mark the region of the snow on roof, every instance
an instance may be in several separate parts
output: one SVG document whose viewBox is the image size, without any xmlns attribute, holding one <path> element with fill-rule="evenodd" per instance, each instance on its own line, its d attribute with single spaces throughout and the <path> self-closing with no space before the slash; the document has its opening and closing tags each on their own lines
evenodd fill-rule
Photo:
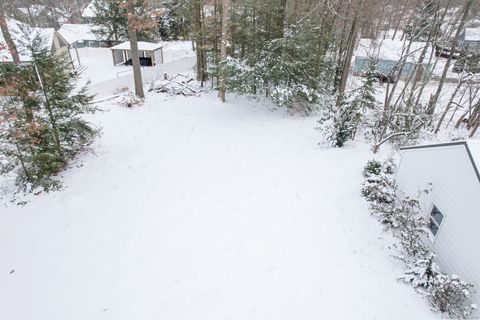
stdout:
<svg viewBox="0 0 480 320">
<path fill-rule="evenodd" d="M 95 0 L 93 1 L 91 1 L 88 6 L 84 9 L 82 13 L 82 17 L 87 18 L 92 18 L 96 16 L 96 11 L 94 5 Z"/>
<path fill-rule="evenodd" d="M 480 140 L 473 140 L 471 139 L 466 141 L 467 144 L 471 154 L 473 160 L 476 164 L 479 169 L 480 167 Z"/>
<path fill-rule="evenodd" d="M 31 61 L 31 57 L 26 47 L 37 35 L 43 38 L 47 44 L 51 45 L 53 43 L 54 29 L 52 28 L 41 28 L 31 27 L 25 24 L 15 20 L 8 18 L 6 18 L 7 24 L 11 37 L 15 44 L 20 57 L 20 62 L 27 62 Z M 13 59 L 3 36 L 0 32 L 0 62 L 9 62 L 13 61 Z"/>
<path fill-rule="evenodd" d="M 138 50 L 145 51 L 155 51 L 163 47 L 163 45 L 158 43 L 154 43 L 139 41 L 138 44 Z M 110 49 L 125 50 L 130 50 L 130 44 L 129 40 L 119 44 L 110 48 Z"/>
<path fill-rule="evenodd" d="M 94 26 L 90 24 L 63 24 L 58 31 L 61 36 L 70 44 L 74 43 L 78 41 L 89 40 L 91 41 L 98 40 L 97 35 L 93 32 Z"/>
<path fill-rule="evenodd" d="M 399 40 L 384 39 L 384 40 L 369 39 L 361 38 L 355 55 L 358 57 L 375 57 L 380 59 L 396 61 L 400 60 L 401 56 L 406 54 L 406 49 L 409 43 Z M 412 42 L 408 53 L 407 62 L 418 61 L 421 53 L 427 44 L 423 42 Z M 430 46 L 427 50 L 427 56 L 429 56 L 431 52 Z"/>
<path fill-rule="evenodd" d="M 480 28 L 467 28 L 465 29 L 465 33 L 464 40 L 467 41 L 471 41 L 480 42 Z"/>
<path fill-rule="evenodd" d="M 471 156 L 471 161 L 477 176 L 480 182 L 480 140 L 476 139 L 468 139 L 470 140 L 447 142 L 443 143 L 431 144 L 417 145 L 401 147 L 400 149 L 403 151 L 408 150 L 414 150 L 430 148 L 439 148 L 453 146 L 458 146 L 462 145 L 465 146 L 465 150 L 468 150 Z"/>
</svg>

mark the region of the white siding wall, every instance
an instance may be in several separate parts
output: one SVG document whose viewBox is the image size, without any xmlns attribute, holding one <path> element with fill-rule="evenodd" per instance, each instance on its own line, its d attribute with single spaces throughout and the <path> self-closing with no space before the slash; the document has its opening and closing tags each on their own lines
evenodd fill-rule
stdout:
<svg viewBox="0 0 480 320">
<path fill-rule="evenodd" d="M 411 196 L 417 196 L 426 186 L 430 181 L 433 185 L 433 191 L 428 195 L 422 195 L 420 199 L 422 207 L 426 216 L 430 214 L 431 207 L 434 203 L 445 216 L 437 236 L 432 245 L 438 256 L 438 261 L 444 272 L 457 274 L 475 285 L 476 289 L 480 292 L 480 185 L 464 145 L 438 147 L 404 150 L 397 175 L 397 182 L 401 191 Z M 479 301 L 479 293 L 474 300 Z"/>
</svg>

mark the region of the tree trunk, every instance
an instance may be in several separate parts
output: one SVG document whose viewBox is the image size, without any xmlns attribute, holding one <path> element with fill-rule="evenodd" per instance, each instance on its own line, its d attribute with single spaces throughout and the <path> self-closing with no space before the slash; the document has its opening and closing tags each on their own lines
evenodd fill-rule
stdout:
<svg viewBox="0 0 480 320">
<path fill-rule="evenodd" d="M 133 72 L 134 77 L 135 91 L 136 96 L 143 99 L 144 95 L 142 79 L 139 56 L 138 48 L 137 33 L 135 29 L 130 27 L 129 29 L 130 45 L 130 50 L 132 58 Z"/>
<path fill-rule="evenodd" d="M 15 44 L 11 37 L 6 20 L 3 1 L 0 1 L 0 26 L 2 34 L 5 40 L 7 46 L 11 54 L 13 62 L 16 64 L 20 64 L 20 60 L 16 45 Z"/>
<path fill-rule="evenodd" d="M 221 36 L 220 51 L 221 59 L 220 63 L 221 65 L 220 69 L 219 86 L 219 96 L 222 102 L 225 102 L 225 98 L 226 88 L 225 89 L 226 75 L 224 66 L 227 56 L 227 47 L 228 35 L 227 37 L 229 22 L 230 0 L 223 0 L 222 11 L 222 19 Z"/>
<path fill-rule="evenodd" d="M 352 60 L 353 53 L 357 36 L 357 32 L 358 26 L 357 28 L 358 18 L 358 7 L 353 19 L 348 40 L 347 50 L 346 52 L 345 61 L 343 65 L 342 74 L 340 80 L 338 94 L 337 103 L 337 107 L 339 107 L 342 99 L 342 97 L 345 91 Z M 365 1 L 362 2 L 365 3 Z"/>
</svg>

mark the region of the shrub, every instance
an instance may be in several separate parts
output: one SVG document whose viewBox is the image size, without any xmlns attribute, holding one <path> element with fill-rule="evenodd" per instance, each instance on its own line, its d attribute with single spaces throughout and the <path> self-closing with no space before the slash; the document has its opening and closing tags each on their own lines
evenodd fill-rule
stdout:
<svg viewBox="0 0 480 320">
<path fill-rule="evenodd" d="M 411 283 L 414 288 L 421 287 L 427 288 L 430 282 L 433 278 L 439 274 L 439 269 L 437 265 L 434 260 L 436 255 L 429 253 L 424 257 L 422 257 L 414 261 L 408 265 L 403 276 L 399 278 L 406 282 Z"/>
<path fill-rule="evenodd" d="M 363 170 L 363 176 L 366 178 L 370 176 L 371 175 L 378 175 L 381 173 L 382 169 L 382 165 L 379 161 L 373 160 L 369 160 Z"/>
<path fill-rule="evenodd" d="M 405 196 L 395 208 L 393 212 L 393 224 L 396 229 L 394 234 L 398 239 L 404 254 L 403 260 L 407 261 L 411 259 L 417 259 L 423 257 L 428 253 L 428 249 L 424 243 L 423 240 L 426 233 L 426 223 L 420 213 L 419 201 L 416 199 L 412 199 Z"/>
<path fill-rule="evenodd" d="M 370 160 L 365 167 L 363 171 L 363 174 L 366 179 L 361 191 L 366 200 L 370 202 L 370 209 L 372 213 L 379 218 L 381 222 L 390 226 L 394 225 L 394 220 L 393 218 L 396 193 L 396 186 L 393 175 L 394 169 L 394 165 L 393 160 L 390 159 L 382 163 L 375 160 Z"/>
<path fill-rule="evenodd" d="M 442 313 L 446 313 L 453 318 L 465 318 L 471 315 L 473 311 L 478 307 L 470 302 L 471 291 L 473 287 L 472 285 L 461 280 L 458 276 L 454 275 L 450 277 L 448 275 L 440 274 L 432 278 L 429 285 L 428 294 L 429 301 L 434 308 Z"/>
</svg>

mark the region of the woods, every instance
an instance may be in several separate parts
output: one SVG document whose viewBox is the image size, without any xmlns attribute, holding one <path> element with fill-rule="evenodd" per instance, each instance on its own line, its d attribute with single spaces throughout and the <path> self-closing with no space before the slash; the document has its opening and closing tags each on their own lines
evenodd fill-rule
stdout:
<svg viewBox="0 0 480 320">
<path fill-rule="evenodd" d="M 475 28 L 480 5 L 473 0 L 411 0 L 393 1 L 351 0 L 347 1 L 251 0 L 169 0 L 164 3 L 142 0 L 95 0 L 88 5 L 93 13 L 79 18 L 74 5 L 67 1 L 62 8 L 71 14 L 68 19 L 81 19 L 95 27 L 91 30 L 106 43 L 113 44 L 128 40 L 130 44 L 129 55 L 124 59 L 131 61 L 135 93 L 142 100 L 145 96 L 140 59 L 145 58 L 138 49 L 138 41 L 152 41 L 181 39 L 191 41 L 196 56 L 195 77 L 202 87 L 217 90 L 219 99 L 224 102 L 240 94 L 270 101 L 278 108 L 285 108 L 289 113 L 318 117 L 319 141 L 339 148 L 356 139 L 367 140 L 376 154 L 386 142 L 396 147 L 413 143 L 423 137 L 437 135 L 454 128 L 465 131 L 464 136 L 473 137 L 479 128 L 480 81 L 476 69 L 480 61 L 467 43 L 467 28 Z M 25 6 L 30 14 L 23 19 L 34 25 L 47 24 L 32 13 L 34 2 L 22 1 L 17 4 L 3 4 L 0 16 L 2 34 L 14 65 L 20 65 L 18 50 L 9 31 L 6 15 L 17 15 L 18 7 Z M 63 158 L 62 143 L 55 119 L 49 107 L 56 104 L 49 102 L 38 61 L 22 72 L 34 72 L 36 90 L 45 97 L 44 107 L 52 129 L 52 143 L 57 146 L 57 153 Z M 52 14 L 60 8 L 47 1 L 41 5 Z M 35 118 L 33 108 L 25 107 L 26 120 Z M 77 7 L 85 7 L 84 2 L 76 2 Z M 11 66 L 12 70 L 25 68 Z"/>
</svg>

